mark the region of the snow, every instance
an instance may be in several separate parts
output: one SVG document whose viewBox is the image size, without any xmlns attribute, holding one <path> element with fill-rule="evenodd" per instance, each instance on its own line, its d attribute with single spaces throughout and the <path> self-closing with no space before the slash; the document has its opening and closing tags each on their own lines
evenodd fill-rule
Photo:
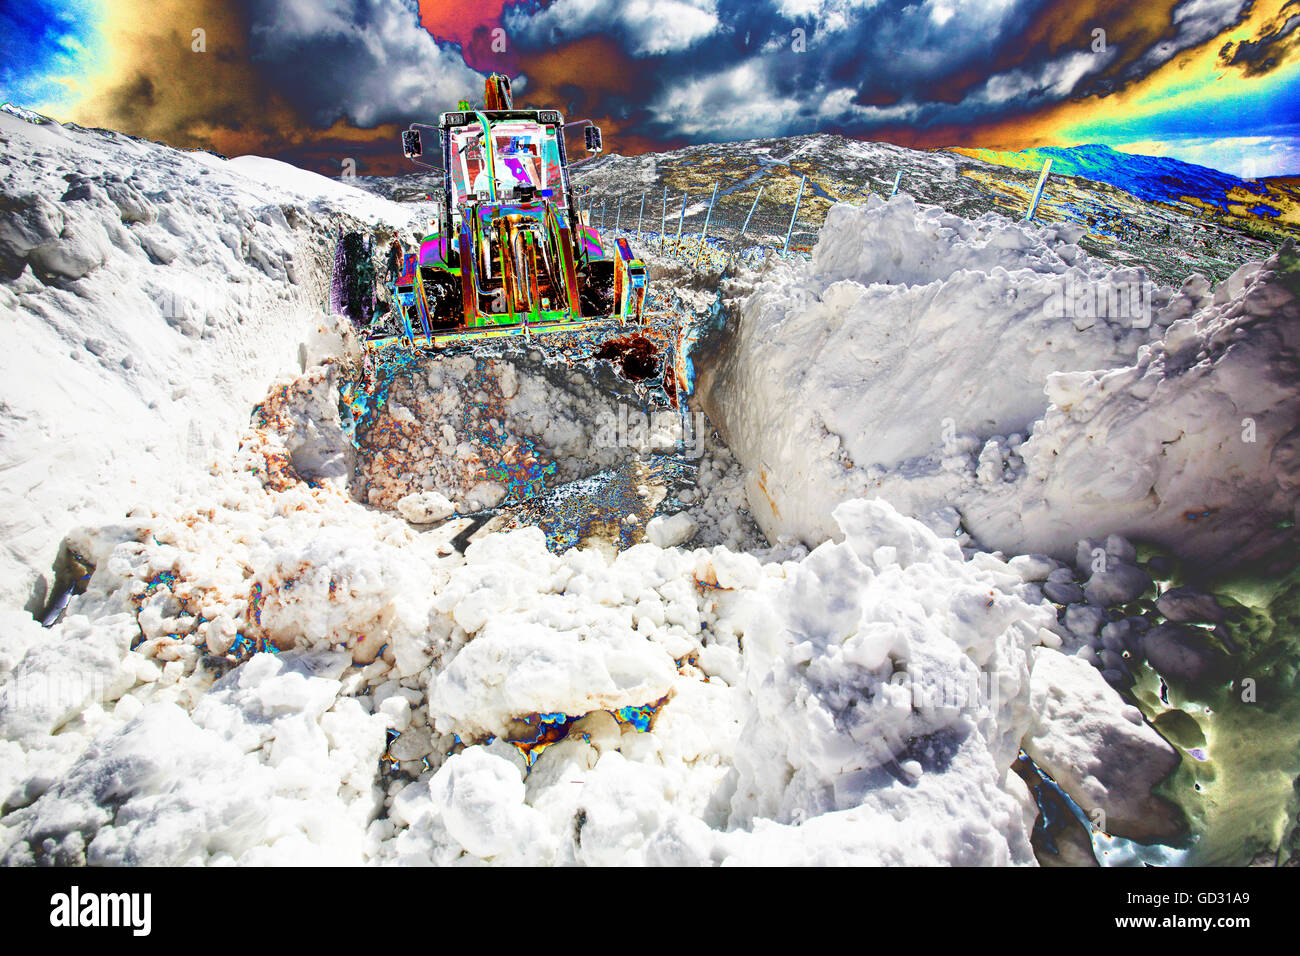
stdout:
<svg viewBox="0 0 1300 956">
<path fill-rule="evenodd" d="M 261 655 L 212 690 L 192 713 L 162 701 L 145 707 L 117 732 L 92 742 L 63 779 L 36 802 L 6 818 L 6 827 L 18 829 L 25 838 L 3 856 L 7 864 L 30 862 L 37 847 L 43 858 L 66 864 L 117 865 L 254 864 L 333 865 L 361 863 L 365 829 L 372 806 L 371 774 L 384 745 L 383 720 L 366 714 L 354 699 L 337 697 L 339 662 L 325 657 L 293 658 Z"/>
<path fill-rule="evenodd" d="M 394 859 L 452 861 L 462 852 L 504 863 L 554 862 L 699 864 L 704 862 L 1025 863 L 1032 859 L 1020 806 L 1001 784 L 1027 722 L 1028 649 L 1054 615 L 996 558 L 967 563 L 956 549 L 882 503 L 860 502 L 837 513 L 850 544 L 826 544 L 800 562 L 765 568 L 749 558 L 714 576 L 732 582 L 708 621 L 707 633 L 744 633 L 743 669 L 737 686 L 676 676 L 669 700 L 645 735 L 591 726 L 544 751 L 520 788 L 518 766 L 475 746 L 447 760 L 427 784 L 402 791 Z M 605 569 L 617 580 L 620 562 L 633 560 L 641 574 L 696 568 L 723 552 L 664 552 L 642 544 Z M 997 688 L 978 708 L 934 695 L 943 683 L 979 685 Z M 470 643 L 439 676 L 430 707 L 446 711 L 443 687 L 481 639 Z M 556 675 L 560 688 L 574 681 L 603 688 L 603 670 Z M 474 669 L 498 695 L 502 677 L 474 656 Z M 535 653 L 526 634 L 516 651 L 494 645 L 483 655 L 498 661 L 502 653 Z M 957 578 L 963 586 L 940 595 L 928 582 Z M 931 705 L 912 710 L 914 692 Z M 601 565 L 587 561 L 587 574 L 601 574 Z"/>
<path fill-rule="evenodd" d="M 422 493 L 416 492 L 405 496 L 397 501 L 396 508 L 402 516 L 412 523 L 422 524 L 439 522 L 455 513 L 454 505 L 443 494 L 431 491 Z"/>
<path fill-rule="evenodd" d="M 873 196 L 864 207 L 833 206 L 810 263 L 774 263 L 755 277 L 752 291 L 739 306 L 735 331 L 716 355 L 697 360 L 703 405 L 749 473 L 750 502 L 769 539 L 792 534 L 812 545 L 829 535 L 831 509 L 840 500 L 869 492 L 882 473 L 913 474 L 912 460 L 929 455 L 949 468 L 1000 435 L 994 478 L 1000 479 L 1002 460 L 1044 410 L 1043 380 L 1063 368 L 1111 365 L 1134 354 L 1151 333 L 1124 315 L 1089 322 L 1081 330 L 1071 318 L 1049 319 L 1050 303 L 1068 283 L 1104 276 L 1115 281 L 1142 282 L 1138 269 L 1104 273 L 1053 229 L 1025 228 L 992 213 L 971 222 L 900 195 L 886 203 Z M 923 506 L 908 510 L 930 518 Z"/>
<path fill-rule="evenodd" d="M 772 262 L 735 282 L 728 321 L 712 352 L 696 357 L 702 403 L 745 470 L 749 504 L 770 540 L 792 536 L 811 546 L 835 533 L 831 515 L 839 501 L 879 495 L 939 531 L 986 548 L 1067 558 L 1083 536 L 1113 532 L 1152 542 L 1199 565 L 1240 562 L 1278 545 L 1277 522 L 1293 520 L 1296 509 L 1296 422 L 1300 415 L 1300 385 L 1287 364 L 1300 334 L 1300 314 L 1284 254 L 1242 267 L 1217 291 L 1197 275 L 1176 291 L 1150 287 L 1140 269 L 1117 269 L 1090 259 L 1073 244 L 1077 229 L 1011 222 L 993 213 L 972 222 L 900 196 L 832 209 L 810 261 Z"/>
<path fill-rule="evenodd" d="M 665 562 L 637 561 L 639 553 L 629 551 L 609 570 L 590 560 L 577 573 L 550 560 L 541 531 L 529 529 L 511 533 L 491 558 L 481 555 L 487 542 L 472 544 L 465 568 L 455 572 L 436 602 L 437 609 L 448 611 L 469 642 L 441 671 L 430 691 L 430 706 L 438 713 L 437 730 L 466 737 L 504 734 L 515 716 L 536 713 L 584 714 L 599 710 L 611 711 L 656 701 L 670 691 L 676 670 L 664 645 L 676 642 L 691 650 L 696 645 L 681 626 L 662 637 L 644 623 L 651 618 L 607 602 L 632 592 L 652 604 L 657 598 L 649 579 L 633 571 L 655 573 Z"/>
<path fill-rule="evenodd" d="M 2 725 L 21 755 L 8 778 L 0 842 L 6 861 L 174 863 L 269 862 L 742 862 L 783 856 L 861 862 L 1031 862 L 1023 816 L 1002 780 L 1027 723 L 1028 648 L 1049 635 L 1055 611 L 1015 572 L 991 555 L 972 558 L 882 502 L 859 502 L 839 512 L 846 542 L 825 545 L 798 561 L 768 563 L 718 547 L 688 551 L 640 544 L 609 560 L 598 551 L 548 552 L 535 528 L 488 535 L 460 554 L 440 554 L 436 537 L 357 503 L 328 484 L 287 483 L 264 465 L 283 415 L 245 435 L 243 453 L 218 473 L 192 479 L 170 507 L 75 533 L 71 540 L 98 568 L 45 643 L 56 663 L 29 651 L 17 667 L 46 672 L 78 660 L 95 695 L 57 713 Z M 531 714 L 559 712 L 582 717 L 529 768 L 504 740 Z M 274 640 L 280 653 L 257 653 L 216 682 L 202 655 L 228 648 L 235 633 Z M 401 730 L 391 753 L 418 781 L 392 791 L 377 770 L 385 725 Z M 647 704 L 656 710 L 647 732 L 616 723 L 609 712 Z M 985 686 L 980 703 L 925 696 L 938 687 Z M 896 817 L 915 811 L 915 824 L 900 830 Z"/>
<path fill-rule="evenodd" d="M 1140 282 L 1087 260 L 1071 231 L 952 217 L 904 198 L 834 211 L 811 264 L 774 263 L 735 284 L 749 293 L 717 356 L 697 355 L 703 404 L 720 434 L 705 433 L 696 481 L 628 547 L 549 550 L 539 528 L 482 529 L 456 545 L 470 512 L 508 493 L 482 473 L 509 438 L 555 466 L 557 480 L 588 479 L 630 455 L 598 437 L 630 397 L 571 370 L 503 356 L 432 361 L 395 380 L 379 418 L 395 467 L 380 467 L 353 448 L 338 403 L 360 354 L 347 325 L 321 313 L 337 229 L 404 225 L 405 208 L 268 160 L 181 153 L 130 138 L 0 115 L 3 199 L 15 211 L 0 224 L 0 309 L 18 332 L 4 361 L 5 563 L 0 569 L 0 860 L 8 864 L 1032 864 L 1033 797 L 1011 768 L 1022 746 L 1084 808 L 1103 808 L 1116 835 L 1165 839 L 1180 821 L 1150 792 L 1179 756 L 1119 694 L 1130 655 L 1173 639 L 1115 608 L 1152 583 L 1124 529 L 1156 529 L 1205 481 L 1197 428 L 1225 428 L 1251 375 L 1264 377 L 1281 410 L 1253 406 L 1256 441 L 1214 479 L 1284 502 L 1291 387 L 1269 350 L 1294 342 L 1275 263 L 1248 272 L 1222 297 L 1198 285 L 1158 295 L 1151 328 L 1129 316 L 1052 316 L 1048 303 L 1076 281 Z M 1125 465 L 1180 489 L 1154 512 L 1125 511 L 1114 470 L 1079 458 L 1097 434 L 1127 449 Z M 62 545 L 94 570 L 61 619 L 44 629 L 19 608 L 44 603 Z M 1147 376 L 1173 418 L 1158 428 L 1140 401 Z M 1215 513 L 1194 531 L 1216 547 L 1234 533 Z M 1187 451 L 1146 445 L 1177 426 Z M 1051 448 L 1078 465 L 1066 476 L 1046 469 Z M 1188 615 L 1209 613 L 1195 595 L 1175 596 Z"/>
<path fill-rule="evenodd" d="M 0 450 L 8 472 L 0 515 L 0 597 L 33 610 L 50 597 L 53 564 L 64 532 L 93 515 L 111 519 L 165 487 L 179 471 L 206 467 L 214 454 L 229 454 L 231 441 L 274 374 L 301 370 L 298 351 L 318 326 L 330 274 L 322 256 L 340 225 L 360 223 L 406 224 L 410 212 L 352 187 L 270 161 L 224 160 L 210 154 L 174 150 L 120 134 L 30 121 L 0 111 L 0 187 L 7 207 L 0 229 L 0 314 L 11 334 L 1 364 L 5 414 Z"/>
<path fill-rule="evenodd" d="M 999 783 L 1017 750 L 1028 717 L 1023 698 L 1029 680 L 1028 649 L 1056 616 L 1048 607 L 1028 605 L 1020 580 L 995 558 L 964 563 L 959 550 L 882 502 L 856 501 L 836 510 L 845 541 L 823 544 L 790 572 L 766 615 L 755 611 L 755 625 L 746 634 L 746 685 L 754 701 L 736 756 L 739 775 L 732 819 L 751 823 L 758 817 L 793 825 L 827 814 L 867 809 L 885 819 L 914 800 L 930 810 L 942 806 L 946 815 L 927 818 L 924 838 L 907 828 L 874 835 L 872 851 L 882 862 L 1025 863 L 1029 855 L 1018 828 L 1019 812 Z M 956 774 L 968 787 L 959 799 L 946 786 Z"/>
<path fill-rule="evenodd" d="M 401 207 L 341 180 L 323 176 L 271 158 L 256 156 L 241 156 L 222 162 L 218 167 L 238 174 L 246 179 L 269 188 L 268 193 L 288 192 L 313 201 L 324 201 L 346 206 L 349 212 L 363 219 L 389 221 L 398 226 L 406 225 L 410 214 Z M 211 161 L 211 154 L 202 154 L 201 162 Z"/>
<path fill-rule="evenodd" d="M 1260 556 L 1279 544 L 1278 521 L 1294 521 L 1297 504 L 1297 422 L 1300 418 L 1300 385 L 1286 358 L 1300 341 L 1300 305 L 1294 293 L 1294 279 L 1281 253 L 1265 263 L 1244 265 L 1212 295 L 1203 281 L 1194 276 L 1156 318 L 1157 325 L 1168 322 L 1169 334 L 1139 351 L 1135 360 L 1110 370 L 1081 373 L 1066 392 L 1059 389 L 1060 376 L 1050 376 L 1045 384 L 1051 403 L 1021 451 L 1026 474 L 1019 483 L 995 490 L 971 518 L 971 532 L 997 547 L 1023 540 L 1031 550 L 1062 551 L 1077 538 L 1103 530 L 1151 541 L 1195 565 L 1219 568 Z"/>
<path fill-rule="evenodd" d="M 663 548 L 673 547 L 685 544 L 696 534 L 697 525 L 688 513 L 680 512 L 675 514 L 657 516 L 647 524 L 646 535 L 649 541 Z"/>
<path fill-rule="evenodd" d="M 1140 840 L 1176 836 L 1182 824 L 1179 810 L 1151 790 L 1178 767 L 1179 757 L 1176 749 L 1145 723 L 1139 710 L 1113 694 L 1101 675 L 1084 661 L 1048 648 L 1035 649 L 1030 703 L 1035 720 L 1023 746 L 1028 755 L 1079 803 L 1086 814 L 1102 813 L 1092 819 L 1098 828 L 1114 836 Z"/>
</svg>

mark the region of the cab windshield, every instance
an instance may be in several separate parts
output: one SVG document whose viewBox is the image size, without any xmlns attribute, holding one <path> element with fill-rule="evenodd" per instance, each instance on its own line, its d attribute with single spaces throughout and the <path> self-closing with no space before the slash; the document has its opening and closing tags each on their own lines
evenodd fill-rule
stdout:
<svg viewBox="0 0 1300 956">
<path fill-rule="evenodd" d="M 490 134 L 485 135 L 482 124 L 476 123 L 451 130 L 451 181 L 454 206 L 476 198 L 489 198 L 494 180 L 497 200 L 509 200 L 518 187 L 530 186 L 537 190 L 551 190 L 553 202 L 562 207 L 565 203 L 564 182 L 555 130 L 531 120 L 510 120 L 490 124 Z"/>
</svg>

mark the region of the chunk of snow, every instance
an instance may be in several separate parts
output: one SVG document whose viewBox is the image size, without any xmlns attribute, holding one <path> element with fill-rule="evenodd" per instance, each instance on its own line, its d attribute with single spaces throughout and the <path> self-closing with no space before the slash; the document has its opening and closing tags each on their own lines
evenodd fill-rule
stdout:
<svg viewBox="0 0 1300 956">
<path fill-rule="evenodd" d="M 1144 842 L 1175 838 L 1186 826 L 1180 810 L 1151 791 L 1177 768 L 1180 756 L 1087 662 L 1043 647 L 1034 651 L 1031 681 L 1032 725 L 1023 742 L 1024 751 L 1087 813 L 1102 810 L 1098 825 L 1108 833 Z"/>
</svg>

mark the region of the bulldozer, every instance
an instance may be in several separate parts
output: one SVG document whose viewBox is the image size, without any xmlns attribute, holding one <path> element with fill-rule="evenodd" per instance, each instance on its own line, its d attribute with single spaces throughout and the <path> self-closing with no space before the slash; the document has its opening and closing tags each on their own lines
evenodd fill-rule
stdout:
<svg viewBox="0 0 1300 956">
<path fill-rule="evenodd" d="M 569 163 L 565 134 L 581 129 L 589 159 L 602 152 L 601 129 L 586 119 L 568 123 L 557 109 L 515 109 L 507 76 L 495 73 L 487 78 L 483 109 L 461 100 L 458 109 L 440 114 L 438 125 L 412 124 L 402 135 L 403 153 L 410 161 L 441 174 L 441 188 L 429 194 L 438 209 L 427 236 L 392 240 L 387 260 L 390 309 L 365 332 L 366 345 L 379 350 L 396 344 L 414 349 L 438 349 L 451 343 L 518 335 L 530 336 L 602 325 L 641 326 L 647 291 L 647 269 L 622 236 L 612 241 L 600 235 L 581 208 L 570 172 L 585 159 Z"/>
</svg>

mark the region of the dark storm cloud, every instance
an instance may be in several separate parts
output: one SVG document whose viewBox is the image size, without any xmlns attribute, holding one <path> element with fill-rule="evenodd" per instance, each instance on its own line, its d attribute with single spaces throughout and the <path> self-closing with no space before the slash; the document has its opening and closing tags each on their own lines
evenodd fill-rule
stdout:
<svg viewBox="0 0 1300 956">
<path fill-rule="evenodd" d="M 138 122 L 152 113 L 157 105 L 157 90 L 153 79 L 143 73 L 139 73 L 119 86 L 117 92 L 117 104 L 121 115 L 131 122 Z"/>
<path fill-rule="evenodd" d="M 1292 8 L 1296 10 L 1277 29 L 1265 31 L 1258 39 L 1241 41 L 1234 46 L 1229 42 L 1221 52 L 1221 58 L 1227 65 L 1243 67 L 1247 76 L 1258 76 L 1270 72 L 1283 62 L 1286 54 L 1300 46 L 1300 0 L 1294 0 L 1283 7 L 1283 11 Z"/>
<path fill-rule="evenodd" d="M 363 127 L 430 116 L 483 86 L 479 75 L 466 66 L 457 48 L 439 45 L 420 25 L 416 0 L 281 0 L 272 4 L 258 0 L 239 0 L 249 23 L 251 61 L 272 88 L 314 125 L 327 126 L 343 118 Z"/>
</svg>

